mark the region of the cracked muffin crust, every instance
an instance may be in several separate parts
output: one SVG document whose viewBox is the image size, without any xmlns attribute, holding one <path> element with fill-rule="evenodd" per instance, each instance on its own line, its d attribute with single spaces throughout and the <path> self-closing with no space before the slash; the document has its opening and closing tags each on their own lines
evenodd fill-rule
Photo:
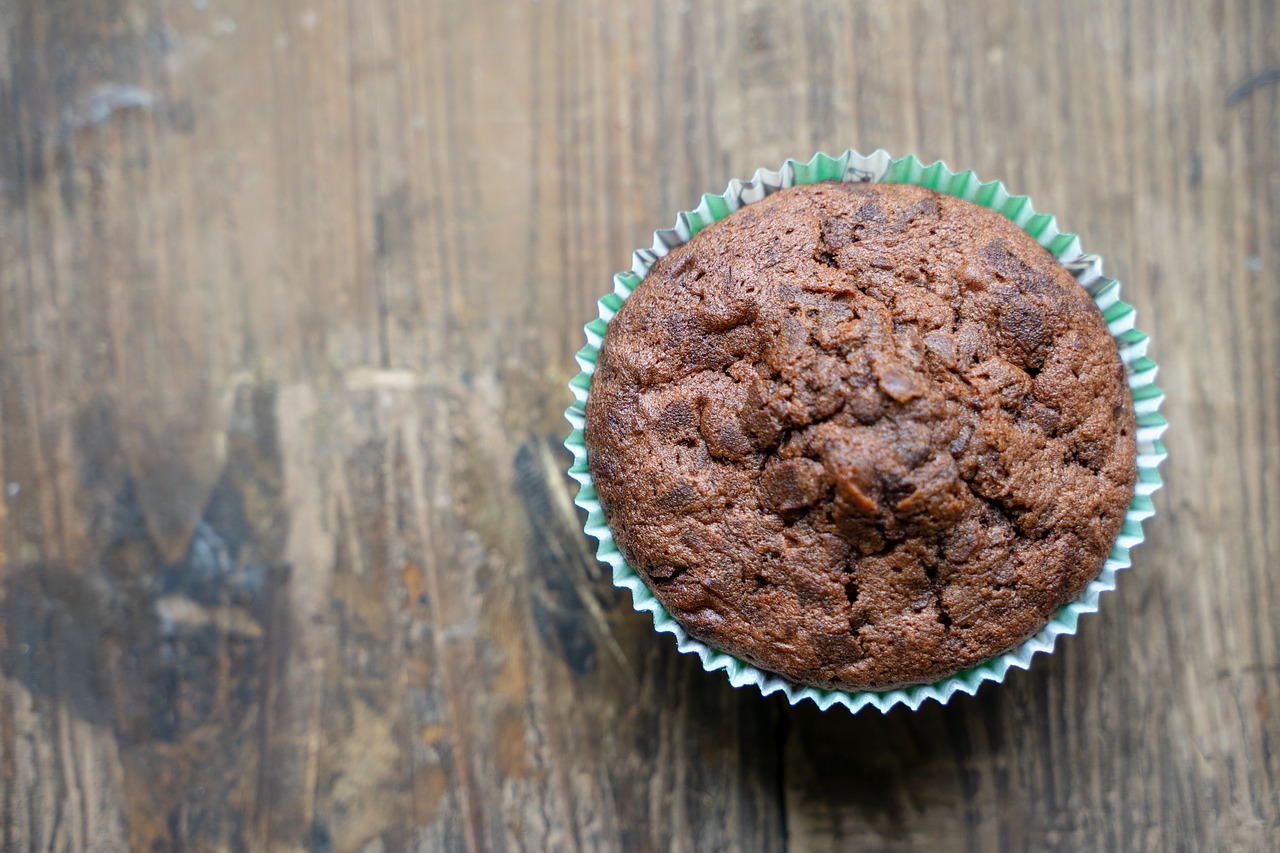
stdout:
<svg viewBox="0 0 1280 853">
<path fill-rule="evenodd" d="M 798 683 L 870 691 L 936 680 L 1010 649 L 1037 631 L 1099 573 L 1124 520 L 1136 479 L 1136 426 L 1123 364 L 1097 307 L 1069 273 L 1031 237 L 995 211 L 910 185 L 823 183 L 782 190 L 731 215 L 657 261 L 608 326 L 588 397 L 585 436 L 591 473 L 615 541 L 673 617 L 695 638 Z"/>
</svg>

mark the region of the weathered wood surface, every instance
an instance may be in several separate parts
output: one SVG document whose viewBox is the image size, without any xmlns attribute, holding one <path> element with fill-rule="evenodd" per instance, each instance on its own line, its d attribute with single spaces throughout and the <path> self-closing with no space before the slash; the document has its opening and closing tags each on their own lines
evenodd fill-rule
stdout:
<svg viewBox="0 0 1280 853">
<path fill-rule="evenodd" d="M 1029 3 L 516 2 L 424 3 L 413 0 L 0 0 L 0 704 L 0 846 L 5 850 L 1170 850 L 1273 850 L 1280 828 L 1280 85 L 1280 15 L 1273 1 Z M 1169 400 L 1167 487 L 1133 570 L 1056 655 L 971 699 L 886 716 L 788 707 L 704 674 L 614 590 L 580 533 L 559 443 L 581 325 L 629 252 L 702 192 L 789 156 L 852 146 L 940 157 L 1028 193 L 1105 257 L 1152 336 Z"/>
</svg>

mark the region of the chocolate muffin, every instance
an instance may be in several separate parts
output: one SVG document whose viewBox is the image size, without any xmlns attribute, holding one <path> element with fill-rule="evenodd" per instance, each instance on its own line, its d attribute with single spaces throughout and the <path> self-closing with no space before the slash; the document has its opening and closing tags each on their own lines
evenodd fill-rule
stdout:
<svg viewBox="0 0 1280 853">
<path fill-rule="evenodd" d="M 879 690 L 940 679 L 1010 649 L 1033 634 L 1098 575 L 1122 525 L 1136 482 L 1136 423 L 1123 365 L 1097 306 L 1068 272 L 1028 234 L 994 211 L 914 185 L 827 183 L 785 189 L 730 215 L 657 261 L 608 326 L 587 400 L 585 437 L 591 474 L 616 543 L 672 615 L 693 637 L 794 682 L 850 690 Z"/>
</svg>

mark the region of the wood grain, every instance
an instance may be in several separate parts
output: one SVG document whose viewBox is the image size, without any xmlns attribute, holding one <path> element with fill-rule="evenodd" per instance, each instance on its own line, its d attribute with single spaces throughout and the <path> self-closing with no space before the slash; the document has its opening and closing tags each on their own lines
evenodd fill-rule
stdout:
<svg viewBox="0 0 1280 853">
<path fill-rule="evenodd" d="M 1273 2 L 866 3 L 320 0 L 0 0 L 0 850 L 1266 850 L 1280 835 L 1280 588 L 1273 567 L 1280 562 L 1280 14 Z M 559 441 L 581 325 L 631 251 L 704 192 L 784 158 L 850 146 L 939 157 L 1028 193 L 1105 258 L 1151 335 L 1169 400 L 1167 485 L 1134 568 L 1055 655 L 971 698 L 883 716 L 787 707 L 705 674 L 615 591 L 581 533 Z"/>
</svg>

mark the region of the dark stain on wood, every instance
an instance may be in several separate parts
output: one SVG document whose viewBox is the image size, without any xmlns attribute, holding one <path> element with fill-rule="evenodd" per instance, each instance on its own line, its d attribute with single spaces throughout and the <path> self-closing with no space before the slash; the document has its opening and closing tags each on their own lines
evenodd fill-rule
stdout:
<svg viewBox="0 0 1280 853">
<path fill-rule="evenodd" d="M 115 496 L 86 509 L 100 549 L 81 567 L 33 564 L 7 573 L 3 594 L 4 639 L 0 671 L 26 688 L 40 707 L 62 708 L 88 723 L 115 732 L 123 763 L 140 771 L 127 777 L 129 801 L 175 836 L 229 842 L 242 849 L 254 796 L 241 785 L 246 769 L 259 764 L 260 749 L 268 739 L 274 690 L 287 652 L 289 566 L 280 563 L 287 519 L 280 503 L 280 456 L 275 432 L 273 395 L 268 387 L 245 387 L 240 390 L 227 436 L 227 465 L 181 562 L 166 564 L 151 539 L 115 437 L 116 424 L 108 408 L 92 403 L 79 418 L 79 431 L 94 460 L 85 477 L 114 487 Z M 192 757 L 191 763 L 157 774 L 145 770 L 159 762 L 168 767 L 175 750 Z"/>
<path fill-rule="evenodd" d="M 588 611 L 587 602 L 592 601 L 596 613 L 600 610 L 592 584 L 581 582 L 597 574 L 595 560 L 583 552 L 581 528 L 576 515 L 556 506 L 551 490 L 560 487 L 561 471 L 568 464 L 568 453 L 552 451 L 554 438 L 529 440 L 518 449 L 514 462 L 516 491 L 522 503 L 528 524 L 527 578 L 533 617 L 541 640 L 578 675 L 590 672 L 597 664 L 597 636 L 608 631 L 608 626 L 599 624 Z M 545 463 L 548 458 L 555 460 L 550 466 Z"/>
</svg>

